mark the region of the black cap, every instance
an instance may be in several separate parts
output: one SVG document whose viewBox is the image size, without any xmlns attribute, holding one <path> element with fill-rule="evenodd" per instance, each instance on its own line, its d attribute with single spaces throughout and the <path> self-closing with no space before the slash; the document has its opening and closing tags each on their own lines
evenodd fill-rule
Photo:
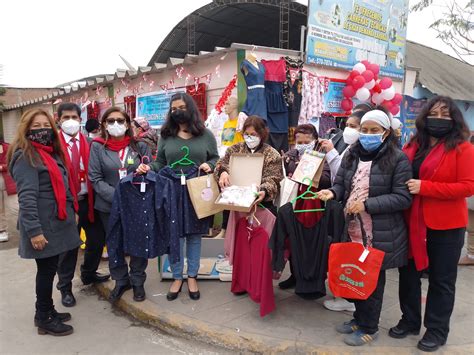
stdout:
<svg viewBox="0 0 474 355">
<path fill-rule="evenodd" d="M 85 128 L 88 133 L 90 133 L 96 130 L 100 127 L 98 120 L 94 119 L 88 119 L 85 125 Z"/>
</svg>

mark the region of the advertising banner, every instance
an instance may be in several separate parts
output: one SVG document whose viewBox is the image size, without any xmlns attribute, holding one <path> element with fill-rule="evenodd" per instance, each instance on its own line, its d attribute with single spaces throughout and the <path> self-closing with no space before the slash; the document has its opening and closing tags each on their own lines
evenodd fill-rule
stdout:
<svg viewBox="0 0 474 355">
<path fill-rule="evenodd" d="M 400 109 L 400 119 L 403 125 L 401 141 L 403 145 L 409 141 L 411 137 L 415 134 L 416 130 L 415 121 L 422 108 L 427 101 L 426 99 L 416 99 L 410 96 L 404 95 L 402 103 Z"/>
<path fill-rule="evenodd" d="M 164 123 L 166 119 L 168 113 L 170 100 L 173 94 L 180 92 L 186 92 L 185 88 L 180 89 L 154 92 L 139 95 L 137 96 L 136 117 L 145 117 L 153 128 L 157 128 L 161 127 Z"/>
<path fill-rule="evenodd" d="M 326 92 L 323 95 L 323 99 L 325 110 L 335 116 L 344 115 L 345 111 L 341 107 L 341 102 L 344 98 L 342 91 L 346 84 L 345 80 L 329 78 L 328 80 Z"/>
<path fill-rule="evenodd" d="M 327 66 L 349 70 L 358 62 L 366 60 L 379 65 L 381 75 L 402 79 L 404 74 L 405 58 L 405 50 L 408 8 L 408 0 L 310 0 L 308 14 L 307 55 L 307 63 Z"/>
</svg>

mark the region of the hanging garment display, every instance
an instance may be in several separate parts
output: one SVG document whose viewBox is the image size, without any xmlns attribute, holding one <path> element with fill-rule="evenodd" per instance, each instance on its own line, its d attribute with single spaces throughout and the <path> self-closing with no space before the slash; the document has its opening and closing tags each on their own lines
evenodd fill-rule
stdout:
<svg viewBox="0 0 474 355">
<path fill-rule="evenodd" d="M 289 56 L 285 57 L 286 69 L 286 80 L 284 84 L 284 94 L 288 107 L 289 125 L 288 138 L 290 147 L 295 144 L 295 130 L 298 125 L 298 122 L 301 108 L 302 96 L 302 70 L 304 62 L 298 59 L 294 59 Z"/>
<path fill-rule="evenodd" d="M 295 292 L 301 294 L 310 293 L 321 297 L 326 294 L 325 282 L 327 273 L 327 267 L 329 247 L 331 242 L 339 242 L 343 233 L 344 225 L 344 217 L 342 207 L 338 202 L 330 200 L 326 203 L 324 213 L 317 223 L 312 226 L 305 225 L 299 221 L 291 203 L 286 204 L 279 209 L 276 224 L 271 237 L 269 246 L 272 250 L 272 264 L 274 272 L 282 272 L 285 266 L 285 241 L 289 239 L 291 257 L 293 269 L 293 274 L 296 279 L 296 283 Z"/>
<path fill-rule="evenodd" d="M 265 93 L 267 108 L 267 122 L 270 133 L 283 133 L 287 134 L 288 130 L 288 110 L 283 94 L 283 83 L 278 82 L 265 81 Z"/>
<path fill-rule="evenodd" d="M 248 59 L 243 59 L 241 66 L 241 72 L 243 73 L 247 86 L 247 98 L 244 106 L 242 110 L 247 116 L 256 115 L 267 121 L 267 108 L 265 94 L 265 68 L 260 62 L 256 62 L 257 65 L 253 65 Z"/>
<path fill-rule="evenodd" d="M 136 117 L 136 97 L 135 95 L 132 95 L 124 97 L 124 100 L 125 110 L 132 120 Z"/>
<path fill-rule="evenodd" d="M 320 117 L 324 109 L 323 100 L 324 86 L 322 85 L 317 77 L 305 71 L 303 74 L 303 79 L 302 98 L 301 109 L 298 124 L 308 124 L 313 117 Z"/>
<path fill-rule="evenodd" d="M 275 309 L 275 304 L 272 279 L 271 252 L 268 246 L 269 235 L 263 227 L 255 225 L 256 223 L 249 225 L 247 218 L 243 218 L 238 221 L 235 239 L 235 249 L 234 253 L 231 292 L 236 293 L 248 292 L 249 298 L 260 304 L 260 316 L 263 317 L 271 312 Z"/>
<path fill-rule="evenodd" d="M 169 253 L 171 258 L 179 260 L 179 243 L 170 243 L 170 235 L 177 234 L 177 208 L 170 180 L 160 177 L 151 170 L 146 175 L 134 177 L 132 173 L 120 180 L 116 188 L 110 214 L 109 225 L 107 236 L 107 247 L 110 261 L 116 265 L 125 264 L 125 254 L 149 259 Z"/>
<path fill-rule="evenodd" d="M 197 90 L 195 85 L 190 85 L 186 86 L 186 93 L 190 95 L 194 100 L 198 109 L 204 121 L 207 117 L 207 108 L 206 89 L 206 85 L 205 83 L 201 83 L 197 86 Z"/>
<path fill-rule="evenodd" d="M 333 129 L 337 128 L 336 120 L 334 116 L 330 113 L 328 112 L 322 112 L 319 121 L 319 130 L 318 128 L 319 137 L 324 138 L 329 138 L 329 132 Z"/>
<path fill-rule="evenodd" d="M 225 257 L 229 260 L 229 264 L 232 265 L 233 263 L 235 243 L 235 238 L 237 227 L 238 221 L 242 218 L 246 218 L 250 214 L 242 212 L 230 211 L 229 219 L 227 225 L 224 244 Z M 268 209 L 264 208 L 257 208 L 256 212 L 254 213 L 254 217 L 260 222 L 260 226 L 264 228 L 269 235 L 271 235 L 275 224 L 276 218 Z"/>
<path fill-rule="evenodd" d="M 282 59 L 276 60 L 261 60 L 261 62 L 265 68 L 265 81 L 280 82 L 284 82 L 286 79 L 286 64 L 285 60 L 281 58 Z"/>
</svg>

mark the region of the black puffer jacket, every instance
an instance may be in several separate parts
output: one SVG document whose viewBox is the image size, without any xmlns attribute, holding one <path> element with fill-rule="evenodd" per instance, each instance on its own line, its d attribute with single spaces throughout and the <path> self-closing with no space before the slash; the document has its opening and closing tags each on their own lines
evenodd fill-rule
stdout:
<svg viewBox="0 0 474 355">
<path fill-rule="evenodd" d="M 365 202 L 366 210 L 371 216 L 373 224 L 373 247 L 385 252 L 385 256 L 382 269 L 396 268 L 406 264 L 408 248 L 407 239 L 408 234 L 402 211 L 410 207 L 412 198 L 405 183 L 412 178 L 412 169 L 408 159 L 404 153 L 397 148 L 393 153 L 395 155 L 393 168 L 385 172 L 381 168 L 380 160 L 388 151 L 388 147 L 384 145 L 374 159 L 371 167 L 369 197 Z M 358 144 L 350 148 L 356 158 L 350 164 L 349 159 L 350 154 L 345 154 L 332 189 L 338 201 L 342 201 L 345 206 L 351 190 L 352 180 L 359 162 L 360 146 Z M 344 240 L 348 239 L 346 227 Z"/>
</svg>

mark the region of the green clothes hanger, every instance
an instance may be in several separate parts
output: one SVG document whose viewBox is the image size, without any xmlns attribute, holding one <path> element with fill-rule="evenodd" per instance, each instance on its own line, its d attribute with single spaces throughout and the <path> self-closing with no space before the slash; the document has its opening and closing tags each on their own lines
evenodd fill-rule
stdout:
<svg viewBox="0 0 474 355">
<path fill-rule="evenodd" d="M 307 180 L 309 181 L 309 185 L 306 191 L 301 194 L 292 200 L 291 203 L 293 204 L 298 200 L 302 199 L 303 200 L 307 200 L 316 199 L 318 198 L 316 193 L 312 191 L 311 190 L 313 183 L 312 179 L 305 177 L 304 176 L 303 181 Z M 294 213 L 311 212 L 321 212 L 326 210 L 323 208 L 321 209 L 316 209 L 298 210 L 294 210 Z"/>
<path fill-rule="evenodd" d="M 185 153 L 184 157 L 183 157 L 177 161 L 176 161 L 171 164 L 170 165 L 171 168 L 175 168 L 178 165 L 186 166 L 193 165 L 197 165 L 197 164 L 188 158 L 189 154 L 189 147 L 187 146 L 183 146 L 182 145 L 181 150 L 185 152 Z"/>
</svg>

